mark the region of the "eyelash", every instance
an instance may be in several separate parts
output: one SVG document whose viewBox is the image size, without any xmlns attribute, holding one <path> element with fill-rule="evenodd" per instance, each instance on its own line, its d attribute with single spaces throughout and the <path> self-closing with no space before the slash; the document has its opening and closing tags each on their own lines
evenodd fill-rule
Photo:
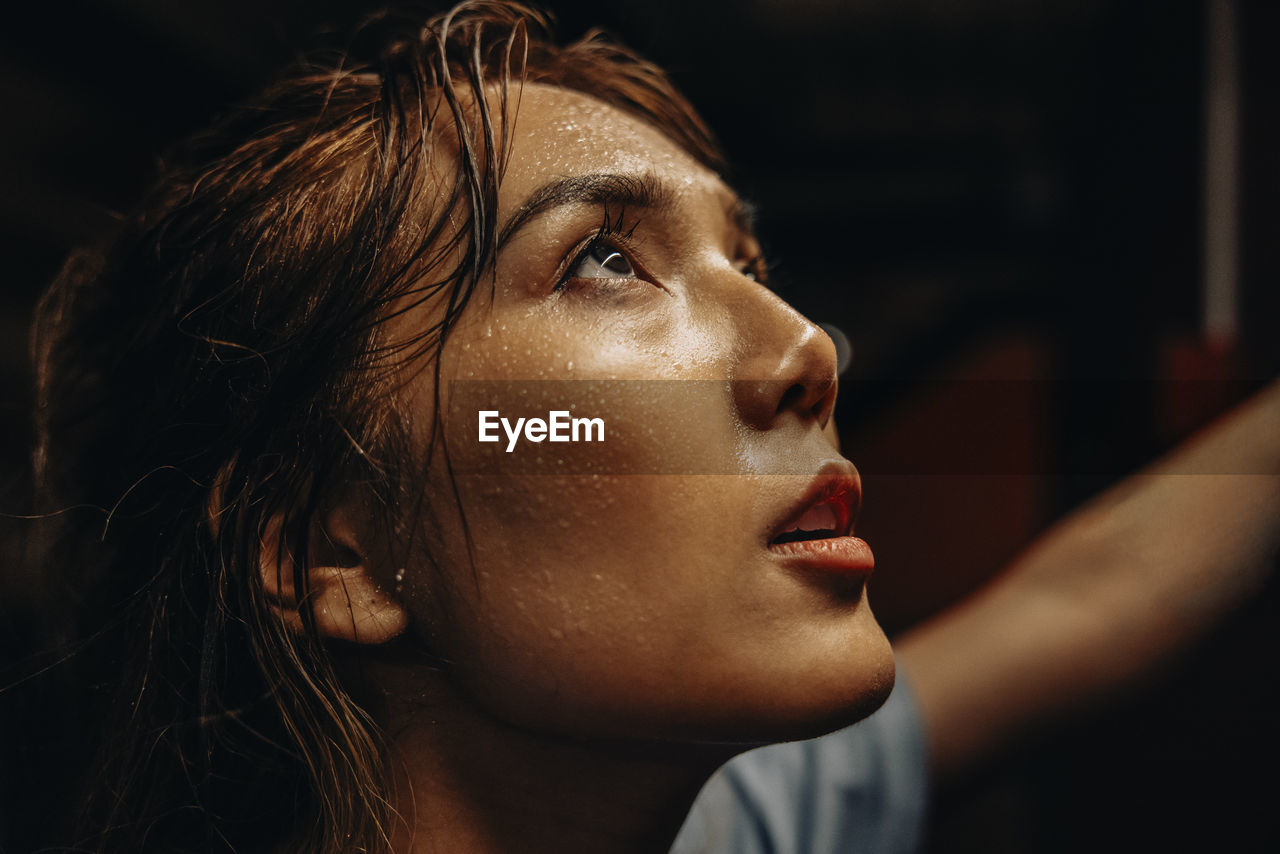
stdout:
<svg viewBox="0 0 1280 854">
<path fill-rule="evenodd" d="M 640 266 L 634 261 L 630 247 L 634 233 L 640 224 L 639 218 L 624 230 L 625 218 L 625 209 L 620 211 L 616 219 L 610 216 L 610 212 L 606 208 L 601 224 L 593 236 L 575 252 L 553 289 L 557 292 L 565 290 L 569 282 L 576 278 L 571 274 L 592 252 L 602 247 L 607 247 L 621 251 L 633 268 Z"/>
</svg>

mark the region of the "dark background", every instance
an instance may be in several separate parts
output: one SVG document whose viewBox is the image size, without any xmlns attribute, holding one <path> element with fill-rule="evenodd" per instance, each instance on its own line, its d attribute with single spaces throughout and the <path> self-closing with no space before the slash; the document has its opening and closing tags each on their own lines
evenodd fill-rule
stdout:
<svg viewBox="0 0 1280 854">
<path fill-rule="evenodd" d="M 1178 0 L 871 0 L 843 3 L 832 0 L 624 0 L 610 4 L 553 2 L 565 38 L 600 23 L 668 69 L 721 137 L 735 170 L 730 178 L 764 212 L 760 228 L 784 295 L 812 317 L 841 325 L 856 345 L 838 413 L 846 452 L 864 471 L 867 498 L 862 527 L 880 557 L 873 598 L 885 627 L 896 632 L 940 610 L 991 576 L 1052 519 L 1166 448 L 1280 370 L 1280 127 L 1274 102 L 1280 3 L 1238 0 L 1236 64 L 1240 77 L 1240 324 L 1233 340 L 1205 340 L 1201 307 L 1207 3 Z M 91 4 L 29 4 L 0 27 L 0 470 L 0 511 L 20 512 L 27 413 L 25 327 L 34 298 L 70 248 L 100 232 L 137 196 L 161 152 L 306 48 L 333 43 L 374 4 L 291 0 L 171 3 L 160 0 L 116 0 Z M 1276 808 L 1277 592 L 1274 583 L 1150 685 L 936 796 L 930 851 L 1280 850 Z M 4 810 L 20 813 L 24 795 L 8 773 Z M 22 649 L 21 614 L 7 622 L 9 649 Z M 21 583 L 2 594 L 19 602 Z"/>
</svg>

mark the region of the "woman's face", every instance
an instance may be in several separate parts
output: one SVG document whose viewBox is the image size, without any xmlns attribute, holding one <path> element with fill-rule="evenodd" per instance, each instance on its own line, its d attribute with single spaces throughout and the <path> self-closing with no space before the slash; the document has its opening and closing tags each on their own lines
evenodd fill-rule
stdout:
<svg viewBox="0 0 1280 854">
<path fill-rule="evenodd" d="M 737 198 L 719 179 L 654 128 L 588 96 L 543 85 L 525 86 L 497 211 L 502 240 L 493 280 L 485 278 L 445 345 L 441 365 L 441 427 L 458 492 L 455 498 L 441 452 L 430 465 L 426 541 L 436 567 L 409 566 L 404 577 L 414 618 L 463 691 L 488 713 L 523 728 L 585 736 L 762 742 L 817 733 L 869 713 L 886 695 L 893 679 L 892 653 L 865 600 L 871 558 L 862 541 L 846 536 L 861 493 L 855 472 L 823 436 L 835 395 L 835 354 L 831 341 L 760 282 L 759 250 Z M 547 416 L 554 411 L 603 420 L 603 441 L 535 442 L 521 431 L 514 444 L 499 420 Z M 430 370 L 411 388 L 411 408 L 424 443 L 434 411 Z M 490 415 L 492 441 L 480 442 L 480 412 Z"/>
</svg>

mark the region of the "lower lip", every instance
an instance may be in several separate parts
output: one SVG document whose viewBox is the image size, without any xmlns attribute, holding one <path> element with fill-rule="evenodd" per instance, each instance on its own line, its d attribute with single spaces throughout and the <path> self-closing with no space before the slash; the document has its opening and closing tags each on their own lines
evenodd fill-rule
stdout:
<svg viewBox="0 0 1280 854">
<path fill-rule="evenodd" d="M 769 545 L 770 552 L 790 562 L 823 571 L 845 575 L 870 575 L 874 568 L 874 556 L 868 544 L 859 537 L 845 536 L 816 540 L 798 541 Z"/>
</svg>

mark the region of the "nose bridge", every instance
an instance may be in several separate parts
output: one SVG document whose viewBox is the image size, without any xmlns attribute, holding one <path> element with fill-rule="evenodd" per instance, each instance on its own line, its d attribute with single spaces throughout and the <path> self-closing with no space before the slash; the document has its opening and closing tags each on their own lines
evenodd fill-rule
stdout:
<svg viewBox="0 0 1280 854">
<path fill-rule="evenodd" d="M 794 412 L 803 419 L 812 419 L 825 426 L 835 402 L 837 355 L 834 342 L 824 331 L 767 288 L 751 281 L 745 291 L 731 308 L 738 335 L 739 347 L 732 373 L 736 402 L 745 423 L 765 430 L 783 413 Z"/>
</svg>

